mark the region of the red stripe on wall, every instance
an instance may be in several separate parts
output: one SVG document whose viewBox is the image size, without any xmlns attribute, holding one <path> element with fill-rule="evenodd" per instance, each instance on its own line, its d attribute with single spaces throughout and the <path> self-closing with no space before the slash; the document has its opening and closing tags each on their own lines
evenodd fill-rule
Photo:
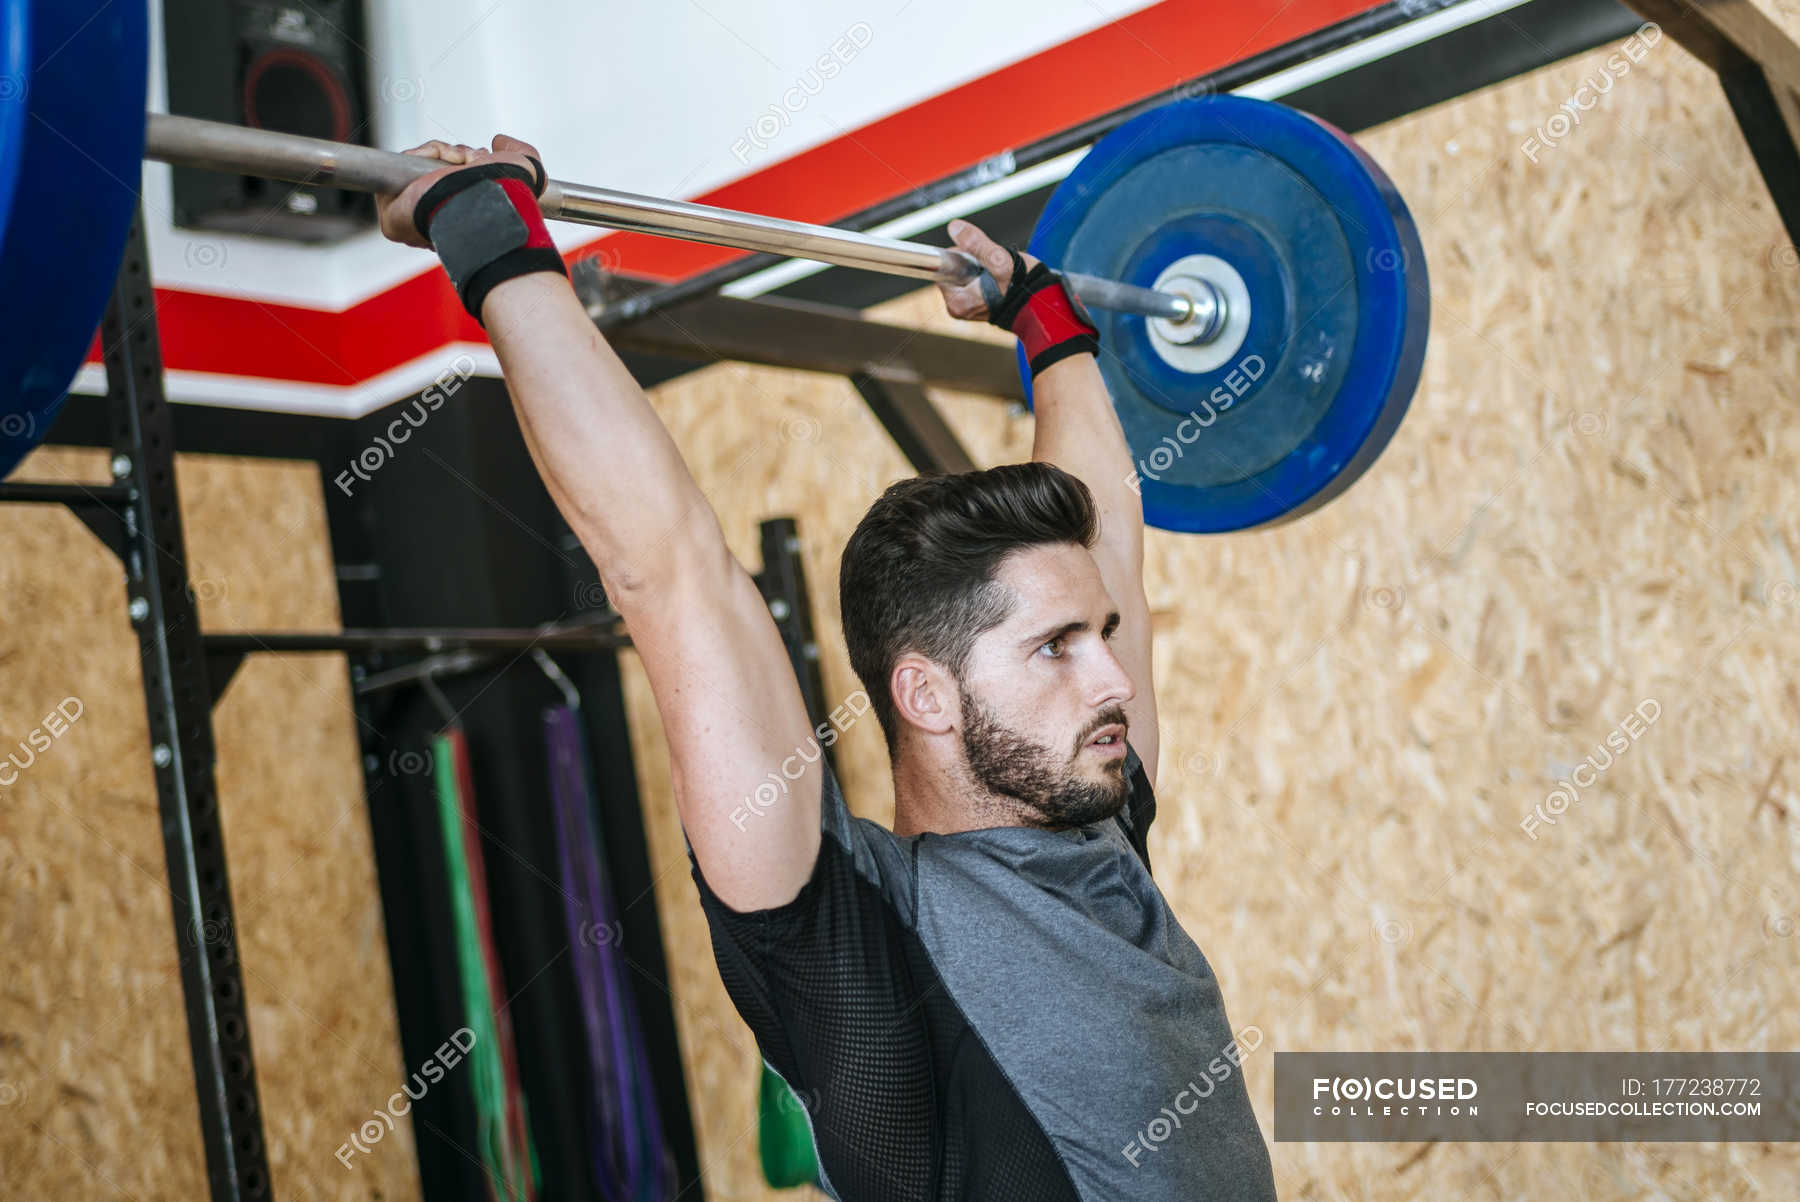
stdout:
<svg viewBox="0 0 1800 1202">
<path fill-rule="evenodd" d="M 164 368 L 332 386 L 353 386 L 451 343 L 486 341 L 482 327 L 467 314 L 444 272 L 433 269 L 340 312 L 163 288 L 156 289 L 157 314 Z M 86 356 L 89 363 L 103 362 L 98 333 Z"/>
<path fill-rule="evenodd" d="M 976 164 L 1002 149 L 1031 143 L 1381 5 L 1364 0 L 1270 0 L 1220 4 L 1219 0 L 1168 0 L 943 93 L 694 199 L 701 203 L 825 224 Z M 680 279 L 741 256 L 741 251 L 638 234 L 612 234 L 598 239 L 611 269 L 666 280 Z"/>
<path fill-rule="evenodd" d="M 1167 0 L 945 92 L 694 199 L 707 204 L 827 224 L 970 166 L 1007 147 L 1025 145 L 1381 5 L 1379 0 Z M 155 291 L 166 368 L 346 387 L 357 384 L 455 341 L 485 341 L 480 325 L 466 314 L 443 272 L 432 269 L 340 313 L 162 288 Z M 741 251 L 638 234 L 610 234 L 583 245 L 568 257 L 604 254 L 607 268 L 666 281 L 678 280 L 741 256 Z M 87 361 L 101 362 L 97 335 Z"/>
</svg>

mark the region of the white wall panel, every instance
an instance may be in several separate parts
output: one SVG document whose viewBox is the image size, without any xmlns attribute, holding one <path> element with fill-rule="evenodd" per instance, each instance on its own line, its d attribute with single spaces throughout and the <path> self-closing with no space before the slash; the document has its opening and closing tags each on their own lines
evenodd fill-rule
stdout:
<svg viewBox="0 0 1800 1202">
<path fill-rule="evenodd" d="M 659 3 L 582 0 L 368 0 L 366 41 L 376 145 L 398 150 L 432 138 L 485 144 L 499 130 L 535 141 L 556 176 L 658 195 L 695 196 L 1146 6 L 1114 0 L 888 0 L 873 4 L 804 0 L 665 0 Z M 323 250 L 257 238 L 172 229 L 168 168 L 148 163 L 145 180 L 153 267 L 161 286 L 339 311 L 436 265 L 429 253 L 393 246 L 372 233 Z M 159 1 L 149 107 L 164 109 Z M 558 226 L 557 241 L 566 248 L 595 238 L 595 230 Z"/>
</svg>

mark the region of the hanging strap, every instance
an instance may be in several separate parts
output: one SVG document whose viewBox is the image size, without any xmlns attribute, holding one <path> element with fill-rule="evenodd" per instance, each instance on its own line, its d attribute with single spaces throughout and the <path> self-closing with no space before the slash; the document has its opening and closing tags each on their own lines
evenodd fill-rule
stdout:
<svg viewBox="0 0 1800 1202">
<path fill-rule="evenodd" d="M 609 995 L 618 999 L 618 1011 L 622 1020 L 625 1047 L 630 1057 L 629 1076 L 636 1115 L 640 1169 L 634 1202 L 664 1202 L 674 1190 L 677 1180 L 673 1154 L 666 1143 L 649 1052 L 631 984 L 632 970 L 620 939 L 608 947 Z M 567 720 L 578 748 L 576 762 L 581 771 L 583 804 L 581 808 L 589 835 L 599 905 L 615 933 L 619 931 L 617 897 L 606 865 L 605 842 L 600 829 L 597 789 L 594 780 L 594 763 L 578 713 L 572 712 Z"/>
<path fill-rule="evenodd" d="M 568 927 L 587 1046 L 595 1129 L 591 1140 L 596 1181 L 608 1202 L 659 1202 L 669 1196 L 675 1180 L 672 1157 L 665 1142 L 647 1054 L 629 982 L 629 968 L 620 945 L 616 902 L 605 865 L 596 816 L 590 761 L 578 711 L 565 705 L 546 709 L 544 718 Z"/>
<path fill-rule="evenodd" d="M 503 997 L 495 980 L 491 928 L 472 805 L 466 739 L 460 727 L 452 727 L 433 740 L 434 782 L 446 861 L 463 1009 L 475 1041 L 468 1052 L 480 1150 L 489 1197 L 499 1202 L 527 1202 L 536 1165 L 527 1140 L 522 1146 L 513 1116 L 520 1106 L 511 1101 L 516 1091 L 509 1088 L 507 1058 L 511 1051 L 510 1023 L 503 1034 L 495 1016 L 495 997 Z"/>
<path fill-rule="evenodd" d="M 536 1196 L 537 1168 L 519 1075 L 516 1044 L 504 975 L 496 945 L 466 736 L 459 729 L 453 750 L 468 878 L 504 1082 L 504 1165 L 507 1202 L 528 1202 Z"/>
<path fill-rule="evenodd" d="M 503 1077 L 497 1054 L 496 1039 L 466 863 L 454 749 L 459 732 L 454 730 L 433 739 L 434 780 L 440 829 L 445 855 L 464 1019 L 474 1039 L 467 1056 L 477 1120 L 477 1140 L 490 1198 L 499 1198 L 498 1183 L 503 1180 Z"/>
</svg>

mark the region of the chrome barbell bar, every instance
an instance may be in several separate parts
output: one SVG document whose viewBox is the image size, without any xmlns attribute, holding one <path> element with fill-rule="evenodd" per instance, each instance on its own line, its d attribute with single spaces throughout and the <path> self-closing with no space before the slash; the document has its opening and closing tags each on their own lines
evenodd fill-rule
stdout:
<svg viewBox="0 0 1800 1202">
<path fill-rule="evenodd" d="M 965 252 L 841 229 L 551 179 L 538 200 L 545 218 L 776 254 L 954 285 L 974 281 L 983 269 Z M 183 116 L 149 113 L 145 158 L 174 165 L 370 193 L 396 193 L 420 176 L 444 165 L 439 160 Z M 1168 320 L 1198 332 L 1193 341 L 1205 341 L 1225 325 L 1223 296 L 1204 286 L 1192 297 L 1070 272 L 1065 278 L 1086 305 Z"/>
</svg>

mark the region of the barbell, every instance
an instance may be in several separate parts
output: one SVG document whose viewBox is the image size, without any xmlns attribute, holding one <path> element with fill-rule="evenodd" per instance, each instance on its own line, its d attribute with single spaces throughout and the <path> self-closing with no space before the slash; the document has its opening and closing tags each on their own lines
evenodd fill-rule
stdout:
<svg viewBox="0 0 1800 1202">
<path fill-rule="evenodd" d="M 546 219 L 632 231 L 806 259 L 956 285 L 973 281 L 983 270 L 967 253 L 842 229 L 552 179 L 547 182 L 538 205 Z M 445 165 L 437 160 L 190 117 L 148 113 L 145 158 L 169 164 L 370 193 L 397 193 L 416 179 Z M 1216 293 L 1197 303 L 1185 295 L 1153 290 L 1074 273 L 1069 281 L 1087 305 L 1147 315 L 1201 331 L 1222 324 L 1216 316 Z"/>
<path fill-rule="evenodd" d="M 1249 529 L 1295 518 L 1337 496 L 1372 464 L 1398 427 L 1419 379 L 1430 318 L 1425 255 L 1406 205 L 1384 173 L 1345 133 L 1281 104 L 1216 95 L 1160 106 L 1125 123 L 1097 142 L 1051 195 L 1028 249 L 1064 272 L 1101 327 L 1100 366 L 1136 462 L 1129 478 L 1152 525 L 1197 533 Z M 0 63 L 0 77 L 27 80 L 12 101 L 0 90 L 0 287 L 55 294 L 0 338 L 0 477 L 46 434 L 100 317 L 130 222 L 142 160 L 374 193 L 394 193 L 442 163 L 416 156 L 161 113 L 139 120 L 145 52 L 142 5 L 127 4 L 105 21 L 106 0 L 0 0 L 0 8 L 30 10 L 28 61 Z M 546 217 L 814 260 L 955 285 L 977 278 L 982 268 L 963 251 L 552 179 L 539 200 Z M 59 33 L 76 53 L 54 53 Z"/>
</svg>

